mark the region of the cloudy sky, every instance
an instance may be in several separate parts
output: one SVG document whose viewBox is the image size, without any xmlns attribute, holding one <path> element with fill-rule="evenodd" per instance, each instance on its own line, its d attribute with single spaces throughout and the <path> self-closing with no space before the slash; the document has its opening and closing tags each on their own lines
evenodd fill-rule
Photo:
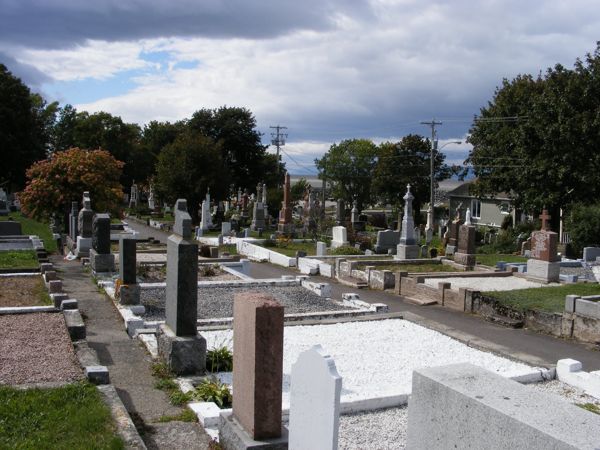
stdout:
<svg viewBox="0 0 600 450">
<path fill-rule="evenodd" d="M 224 105 L 248 107 L 255 115 L 265 143 L 270 143 L 270 127 L 278 124 L 289 127 L 284 159 L 292 173 L 316 173 L 312 161 L 341 139 L 363 137 L 379 141 L 396 139 L 408 133 L 431 133 L 421 122 L 434 117 L 444 123 L 439 128 L 440 145 L 455 140 L 464 140 L 474 114 L 488 102 L 502 79 L 522 73 L 536 73 L 558 62 L 571 67 L 576 58 L 593 51 L 600 36 L 600 9 L 594 0 L 479 0 L 418 1 L 414 0 L 305 0 L 301 1 L 263 0 L 0 0 L 0 62 L 48 99 L 73 104 L 79 110 L 111 112 L 129 122 L 146 123 L 151 120 L 176 120 L 188 117 L 196 110 Z M 448 162 L 462 162 L 469 148 L 466 144 L 444 146 Z"/>
</svg>

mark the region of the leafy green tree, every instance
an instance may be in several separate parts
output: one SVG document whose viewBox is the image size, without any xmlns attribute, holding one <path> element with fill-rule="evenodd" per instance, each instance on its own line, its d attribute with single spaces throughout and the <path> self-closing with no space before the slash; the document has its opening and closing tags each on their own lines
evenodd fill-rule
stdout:
<svg viewBox="0 0 600 450">
<path fill-rule="evenodd" d="M 572 203 L 598 197 L 600 193 L 600 152 L 596 152 L 600 136 L 600 45 L 594 53 L 586 55 L 585 61 L 577 60 L 573 69 L 567 69 L 559 64 L 536 77 L 521 75 L 510 81 L 504 80 L 487 107 L 482 108 L 480 118 L 475 121 L 470 131 L 469 141 L 474 147 L 465 163 L 472 166 L 478 182 L 474 184 L 475 193 L 484 196 L 503 191 L 513 196 L 517 207 L 533 211 L 540 211 L 544 206 L 554 210 Z"/>
<path fill-rule="evenodd" d="M 25 184 L 25 171 L 33 163 L 46 157 L 45 115 L 46 109 L 41 97 L 32 95 L 28 87 L 10 72 L 4 65 L 0 64 L 0 149 L 3 167 L 0 173 L 0 184 L 9 191 L 20 190 Z"/>
<path fill-rule="evenodd" d="M 76 142 L 75 137 L 75 129 L 77 122 L 77 110 L 72 105 L 68 104 L 57 111 L 57 118 L 53 130 L 52 151 L 63 151 L 75 146 Z"/>
<path fill-rule="evenodd" d="M 177 136 L 174 142 L 165 146 L 159 155 L 157 165 L 156 186 L 159 197 L 172 204 L 179 198 L 184 198 L 188 200 L 188 208 L 195 223 L 198 221 L 199 204 L 204 199 L 206 192 L 210 188 L 211 198 L 224 198 L 229 185 L 228 173 L 223 160 L 220 143 L 216 143 L 210 138 L 198 133 L 189 130 Z"/>
<path fill-rule="evenodd" d="M 305 194 L 306 190 L 311 187 L 305 178 L 300 178 L 297 182 L 292 185 L 290 191 L 292 201 L 297 201 L 303 199 Z"/>
<path fill-rule="evenodd" d="M 244 108 L 223 106 L 217 109 L 202 109 L 194 113 L 188 124 L 190 129 L 211 138 L 220 145 L 224 162 L 230 173 L 232 184 L 239 187 L 245 187 L 252 189 L 259 182 L 265 181 L 269 186 L 280 181 L 277 173 L 264 172 L 265 159 L 268 155 L 266 152 L 267 146 L 262 146 L 260 133 L 256 129 L 256 119 L 250 111 Z"/>
<path fill-rule="evenodd" d="M 419 211 L 422 204 L 430 202 L 430 181 L 431 141 L 418 135 L 411 135 L 404 136 L 399 143 L 384 142 L 379 147 L 379 157 L 373 173 L 373 190 L 380 202 L 398 207 L 402 207 L 407 184 L 411 184 L 411 191 L 415 198 L 413 202 L 414 210 Z M 452 174 L 452 168 L 444 164 L 445 156 L 442 152 L 436 152 L 434 159 L 434 183 L 449 178 Z"/>
<path fill-rule="evenodd" d="M 377 146 L 372 141 L 365 139 L 342 140 L 339 144 L 333 144 L 325 155 L 320 159 L 315 160 L 319 173 L 319 178 L 324 179 L 331 183 L 333 196 L 340 198 L 350 205 L 355 199 L 360 210 L 372 201 L 371 182 L 378 152 Z"/>
<path fill-rule="evenodd" d="M 600 246 L 600 204 L 596 204 L 589 205 L 578 203 L 573 206 L 566 218 L 566 227 L 569 231 L 572 242 L 571 244 L 575 253 L 580 256 L 584 247 L 589 246 Z"/>
<path fill-rule="evenodd" d="M 99 212 L 108 211 L 116 214 L 122 198 L 122 187 L 119 182 L 123 163 L 117 160 L 105 150 L 82 150 L 78 148 L 53 153 L 49 158 L 35 163 L 27 170 L 28 183 L 24 190 L 18 195 L 24 212 L 40 219 L 47 219 L 54 213 L 68 214 L 72 201 L 80 201 L 83 191 L 89 191 L 91 196 L 93 209 Z"/>
</svg>

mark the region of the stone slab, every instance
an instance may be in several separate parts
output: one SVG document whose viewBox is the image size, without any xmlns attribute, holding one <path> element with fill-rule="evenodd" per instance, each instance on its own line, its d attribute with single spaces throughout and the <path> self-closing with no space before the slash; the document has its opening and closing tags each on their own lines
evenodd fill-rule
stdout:
<svg viewBox="0 0 600 450">
<path fill-rule="evenodd" d="M 413 245 L 397 244 L 397 251 L 394 259 L 398 260 L 415 259 L 419 258 L 420 247 L 417 245 Z"/>
<path fill-rule="evenodd" d="M 107 254 L 100 254 L 94 249 L 90 249 L 90 265 L 93 271 L 97 273 L 111 272 L 115 271 L 115 256 L 109 253 Z"/>
<path fill-rule="evenodd" d="M 53 302 L 55 308 L 60 309 L 61 307 L 62 302 L 68 299 L 68 295 L 65 293 L 60 292 L 62 293 L 53 293 L 49 294 Z"/>
<path fill-rule="evenodd" d="M 171 371 L 178 375 L 184 375 L 201 374 L 205 372 L 206 360 L 206 340 L 199 335 L 191 336 L 176 336 L 167 324 L 161 324 L 157 333 L 158 349 L 160 357 L 164 360 Z"/>
<path fill-rule="evenodd" d="M 594 301 L 588 300 L 584 298 L 577 298 L 575 301 L 575 312 L 577 315 L 581 315 L 597 319 L 600 319 L 600 301 Z"/>
<path fill-rule="evenodd" d="M 597 449 L 600 437 L 600 416 L 593 414 L 550 394 L 537 391 L 471 364 L 455 364 L 446 366 L 417 370 L 413 372 L 412 395 L 408 411 L 407 447 L 414 450 L 460 448 L 482 449 L 486 448 L 520 450 L 539 448 L 565 449 Z"/>
<path fill-rule="evenodd" d="M 85 325 L 81 316 L 78 310 L 64 310 L 63 313 L 68 332 L 72 341 L 82 340 L 86 338 L 86 330 Z"/>
<path fill-rule="evenodd" d="M 224 412 L 220 414 L 219 433 L 219 442 L 224 450 L 284 450 L 288 449 L 288 433 L 286 428 L 282 426 L 279 437 L 259 440 L 254 439 L 246 432 L 235 418 L 232 413 Z"/>
<path fill-rule="evenodd" d="M 197 307 L 198 247 L 197 243 L 174 234 L 167 239 L 167 276 L 166 299 L 166 323 L 177 336 L 195 336 L 197 332 Z"/>
<path fill-rule="evenodd" d="M 531 281 L 544 282 L 542 283 L 558 282 L 560 278 L 560 262 L 551 262 L 535 259 L 529 259 L 527 262 L 527 279 Z"/>
<path fill-rule="evenodd" d="M 583 250 L 583 260 L 587 262 L 595 262 L 596 258 L 600 257 L 600 247 L 585 247 Z"/>
<path fill-rule="evenodd" d="M 77 310 L 78 308 L 78 301 L 75 299 L 64 299 L 60 304 L 60 309 L 63 310 Z"/>
<path fill-rule="evenodd" d="M 0 236 L 5 236 L 22 235 L 22 231 L 21 224 L 15 221 L 0 221 Z"/>
<path fill-rule="evenodd" d="M 99 254 L 109 254 L 111 242 L 110 241 L 110 223 L 111 219 L 109 214 L 101 213 L 94 216 L 92 224 L 92 248 Z"/>
<path fill-rule="evenodd" d="M 557 257 L 558 233 L 543 230 L 541 231 L 532 232 L 531 251 L 531 258 L 549 262 L 559 261 L 561 257 Z"/>
<path fill-rule="evenodd" d="M 138 305 L 140 302 L 140 295 L 141 289 L 139 284 L 122 284 L 119 290 L 119 302 L 124 305 Z"/>
<path fill-rule="evenodd" d="M 92 366 L 87 366 L 84 368 L 84 372 L 87 379 L 92 383 L 97 385 L 101 385 L 110 384 L 110 380 L 108 368 L 105 366 L 96 365 Z"/>
<path fill-rule="evenodd" d="M 467 254 L 459 252 L 454 253 L 454 262 L 468 267 L 474 267 L 476 263 L 476 255 L 474 254 Z"/>
<path fill-rule="evenodd" d="M 125 284 L 136 284 L 136 239 L 132 238 L 124 237 L 119 240 L 119 279 Z"/>
</svg>

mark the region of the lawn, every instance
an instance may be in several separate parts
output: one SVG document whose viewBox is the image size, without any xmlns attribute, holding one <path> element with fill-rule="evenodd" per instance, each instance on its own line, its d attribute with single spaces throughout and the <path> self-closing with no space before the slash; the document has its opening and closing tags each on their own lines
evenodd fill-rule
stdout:
<svg viewBox="0 0 600 450">
<path fill-rule="evenodd" d="M 223 252 L 227 252 L 231 255 L 237 255 L 237 248 L 235 244 L 226 244 L 219 246 L 219 253 L 222 254 Z"/>
<path fill-rule="evenodd" d="M 35 251 L 31 250 L 14 250 L 10 251 L 6 251 L 0 252 L 0 268 L 5 269 L 24 269 L 39 268 L 39 263 Z"/>
<path fill-rule="evenodd" d="M 55 251 L 56 253 L 57 247 L 48 224 L 44 223 L 25 217 L 19 212 L 13 212 L 6 216 L 1 216 L 0 220 L 8 220 L 9 217 L 16 221 L 20 222 L 22 227 L 22 233 L 25 235 L 38 235 L 44 242 L 45 249 L 50 253 Z"/>
<path fill-rule="evenodd" d="M 388 264 L 386 265 L 378 265 L 374 266 L 376 270 L 389 270 L 395 272 L 400 271 L 412 273 L 441 272 L 458 272 L 462 270 L 448 265 L 440 264 Z M 359 270 L 363 270 L 368 264 L 360 265 L 358 267 Z"/>
<path fill-rule="evenodd" d="M 481 264 L 488 266 L 495 267 L 497 262 L 502 261 L 509 263 L 513 263 L 514 262 L 518 263 L 527 261 L 526 257 L 516 255 L 508 254 L 476 254 L 476 261 Z"/>
<path fill-rule="evenodd" d="M 308 255 L 315 255 L 316 251 L 316 243 L 311 241 L 306 241 L 302 242 L 289 242 L 271 246 L 266 246 L 263 244 L 256 244 L 264 247 L 276 252 L 283 254 L 290 257 L 295 257 L 297 251 L 304 251 Z"/>
<path fill-rule="evenodd" d="M 98 391 L 93 385 L 86 383 L 77 383 L 53 389 L 36 389 L 20 390 L 8 387 L 0 387 L 0 448 L 23 449 L 53 448 L 70 449 L 124 449 L 123 441 L 115 434 L 115 429 L 109 409 L 102 400 Z"/>
<path fill-rule="evenodd" d="M 600 285 L 596 284 L 573 284 L 549 287 L 523 289 L 519 290 L 483 292 L 483 296 L 494 298 L 520 311 L 531 310 L 538 310 L 548 312 L 555 312 L 559 313 L 564 312 L 565 296 L 573 294 L 583 296 L 600 294 Z"/>
<path fill-rule="evenodd" d="M 0 307 L 42 306 L 47 305 L 51 305 L 52 301 L 46 288 L 42 276 L 28 276 L 24 277 L 6 276 L 0 278 Z"/>
</svg>

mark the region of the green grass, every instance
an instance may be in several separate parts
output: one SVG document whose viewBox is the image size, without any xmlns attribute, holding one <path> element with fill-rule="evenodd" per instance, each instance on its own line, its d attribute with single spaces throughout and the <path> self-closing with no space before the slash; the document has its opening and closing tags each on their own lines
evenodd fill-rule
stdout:
<svg viewBox="0 0 600 450">
<path fill-rule="evenodd" d="M 502 261 L 509 263 L 518 262 L 526 262 L 528 258 L 521 256 L 509 254 L 476 254 L 476 261 L 481 264 L 488 266 L 495 267 L 497 262 Z"/>
<path fill-rule="evenodd" d="M 8 268 L 12 269 L 17 268 L 39 268 L 39 263 L 35 251 L 31 250 L 11 250 L 13 251 L 0 252 L 0 269 Z"/>
<path fill-rule="evenodd" d="M 578 406 L 581 408 L 596 414 L 600 415 L 600 408 L 597 404 L 591 403 L 576 403 L 576 406 Z"/>
<path fill-rule="evenodd" d="M 517 310 L 523 311 L 528 310 L 537 310 L 547 312 L 555 312 L 559 313 L 564 312 L 565 296 L 572 294 L 581 296 L 596 295 L 600 295 L 600 284 L 572 284 L 559 286 L 523 289 L 508 291 L 497 291 L 483 292 L 483 296 L 494 298 L 511 307 Z"/>
<path fill-rule="evenodd" d="M 190 409 L 187 408 L 178 415 L 164 415 L 159 418 L 157 422 L 164 423 L 173 421 L 190 422 L 196 422 L 197 418 L 196 414 Z"/>
<path fill-rule="evenodd" d="M 51 231 L 48 224 L 44 223 L 25 217 L 19 212 L 13 212 L 6 216 L 0 217 L 0 220 L 8 220 L 9 217 L 16 221 L 20 222 L 22 227 L 22 233 L 25 235 L 37 235 L 43 240 L 46 251 L 50 253 L 57 250 L 56 242 L 53 240 Z"/>
<path fill-rule="evenodd" d="M 35 293 L 39 299 L 40 305 L 52 305 L 53 301 L 50 296 L 48 291 L 42 279 L 40 278 L 38 284 L 35 289 Z"/>
<path fill-rule="evenodd" d="M 102 400 L 98 391 L 93 385 L 86 383 L 77 383 L 58 388 L 19 390 L 8 387 L 0 387 L 0 448 L 13 449 L 35 449 L 44 448 L 67 449 L 124 449 L 123 441 L 116 435 L 109 409 Z"/>
<path fill-rule="evenodd" d="M 276 252 L 283 254 L 290 257 L 295 257 L 297 251 L 304 251 L 308 255 L 315 255 L 316 251 L 316 243 L 311 241 L 304 242 L 291 242 L 282 244 L 282 246 L 274 245 L 276 246 L 268 246 L 257 244 L 264 247 Z"/>
<path fill-rule="evenodd" d="M 461 271 L 461 270 L 448 265 L 440 264 L 389 264 L 385 265 L 378 265 L 374 266 L 376 270 L 389 270 L 395 272 L 400 271 L 412 273 L 441 272 L 457 272 Z M 368 264 L 360 265 L 358 266 L 359 270 L 363 270 Z"/>
<path fill-rule="evenodd" d="M 219 246 L 219 254 L 222 254 L 223 252 L 227 252 L 231 255 L 237 255 L 237 248 L 235 244 L 227 244 Z"/>
</svg>

